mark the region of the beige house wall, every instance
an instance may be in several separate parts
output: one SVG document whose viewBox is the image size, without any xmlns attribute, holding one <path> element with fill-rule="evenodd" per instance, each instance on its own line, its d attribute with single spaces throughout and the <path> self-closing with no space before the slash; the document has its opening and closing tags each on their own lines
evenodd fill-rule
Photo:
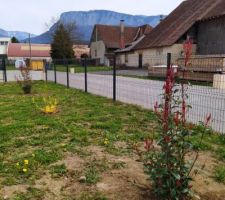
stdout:
<svg viewBox="0 0 225 200">
<path fill-rule="evenodd" d="M 142 60 L 143 67 L 147 67 L 149 66 L 166 64 L 167 62 L 167 53 L 172 53 L 172 60 L 174 60 L 174 61 L 179 57 L 181 56 L 183 49 L 183 44 L 174 44 L 174 45 L 167 47 L 157 48 L 142 50 L 138 50 L 132 53 L 127 53 L 128 58 L 128 62 L 125 62 L 125 53 L 123 54 L 119 54 L 117 57 L 117 63 L 128 67 L 138 67 L 139 59 L 139 54 L 142 54 L 143 56 L 143 62 Z M 193 54 L 197 53 L 196 52 L 196 45 L 194 45 L 193 48 Z"/>
<path fill-rule="evenodd" d="M 144 50 L 140 51 L 137 51 L 138 53 L 143 55 L 143 66 L 149 66 L 166 64 L 167 62 L 167 53 L 171 53 L 172 55 L 172 61 L 174 61 L 179 57 L 182 55 L 183 49 L 183 44 L 174 44 L 174 45 L 166 47 L 149 49 Z M 197 53 L 196 52 L 196 45 L 193 45 L 193 54 Z"/>
<path fill-rule="evenodd" d="M 118 54 L 117 57 L 117 64 L 122 66 L 133 67 L 138 67 L 138 60 L 139 54 L 135 52 L 133 53 L 128 53 Z"/>
<path fill-rule="evenodd" d="M 91 58 L 94 59 L 100 59 L 100 64 L 104 64 L 105 62 L 105 53 L 106 49 L 105 45 L 103 41 L 99 41 L 95 42 L 92 42 L 90 46 L 90 50 Z"/>
</svg>

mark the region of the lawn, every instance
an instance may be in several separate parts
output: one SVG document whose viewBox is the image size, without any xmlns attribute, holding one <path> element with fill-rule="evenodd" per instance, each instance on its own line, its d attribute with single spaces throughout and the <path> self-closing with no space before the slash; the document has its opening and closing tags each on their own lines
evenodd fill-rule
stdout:
<svg viewBox="0 0 225 200">
<path fill-rule="evenodd" d="M 104 66 L 87 66 L 87 72 L 91 72 L 106 71 L 111 71 L 112 69 L 112 67 Z M 74 72 L 77 73 L 84 73 L 84 66 L 76 65 L 69 65 L 69 70 L 70 72 L 70 68 L 74 68 Z M 57 71 L 66 72 L 67 69 L 66 66 L 62 65 L 56 65 L 56 69 Z"/>
<path fill-rule="evenodd" d="M 104 66 L 87 66 L 87 72 L 92 72 L 107 71 L 111 71 L 112 69 L 112 67 Z M 70 72 L 70 68 L 74 68 L 74 72 L 77 73 L 84 73 L 84 67 L 79 65 L 69 65 L 69 70 Z M 56 65 L 56 69 L 57 71 L 66 72 L 67 70 L 66 66 L 62 65 Z M 7 70 L 17 70 L 14 65 L 7 65 Z M 51 67 L 52 71 L 54 69 L 53 66 Z"/>
<path fill-rule="evenodd" d="M 73 89 L 67 89 L 63 86 L 52 84 L 54 83 L 34 82 L 32 95 L 23 95 L 18 85 L 14 83 L 6 84 L 0 84 L 0 136 L 1 140 L 0 147 L 0 199 L 24 200 L 33 199 L 37 200 L 41 199 L 86 200 L 104 200 L 108 199 L 119 200 L 153 199 L 150 185 L 134 146 L 139 146 L 144 152 L 143 141 L 147 138 L 157 138 L 157 121 L 153 112 L 135 106 L 117 103 L 105 98 L 92 95 Z M 202 150 L 195 170 L 196 174 L 193 189 L 204 199 L 223 199 L 225 192 L 224 177 L 225 151 L 224 147 L 225 143 L 225 137 L 208 133 L 201 144 L 200 140 L 201 126 L 195 128 L 195 134 L 191 138 L 194 148 Z M 52 95 L 59 103 L 59 112 L 51 115 L 44 115 L 38 110 L 33 102 L 33 98 L 37 100 L 46 95 Z"/>
</svg>

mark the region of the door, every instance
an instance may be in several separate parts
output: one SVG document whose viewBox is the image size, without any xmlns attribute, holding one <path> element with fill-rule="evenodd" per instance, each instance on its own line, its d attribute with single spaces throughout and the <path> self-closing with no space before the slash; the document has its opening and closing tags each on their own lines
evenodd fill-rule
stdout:
<svg viewBox="0 0 225 200">
<path fill-rule="evenodd" d="M 142 68 L 143 67 L 142 58 L 143 60 L 143 55 L 141 54 L 139 54 L 139 68 Z"/>
</svg>

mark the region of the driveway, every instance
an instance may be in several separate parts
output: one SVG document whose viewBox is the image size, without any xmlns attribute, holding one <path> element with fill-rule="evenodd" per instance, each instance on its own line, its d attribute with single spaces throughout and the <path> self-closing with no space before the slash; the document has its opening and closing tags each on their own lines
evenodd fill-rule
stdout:
<svg viewBox="0 0 225 200">
<path fill-rule="evenodd" d="M 212 126 L 214 130 L 225 134 L 225 90 L 221 90 L 215 89 L 209 87 L 201 86 L 189 86 L 188 93 L 189 97 L 188 102 L 192 107 L 188 112 L 188 121 L 193 123 L 197 123 L 200 121 L 204 121 L 205 117 L 210 113 L 211 113 L 213 121 L 212 122 Z M 153 109 L 155 101 L 161 102 L 161 93 L 162 95 L 163 82 L 159 81 L 151 80 L 146 80 L 134 78 L 117 76 L 116 88 L 117 88 L 116 92 L 117 100 L 125 103 L 134 104 L 141 106 L 148 109 Z M 94 94 L 110 98 L 112 98 L 113 90 L 113 77 L 110 75 L 101 75 L 90 73 L 92 74 L 88 74 L 88 92 Z M 70 87 L 79 89 L 84 90 L 84 74 L 80 73 L 81 74 L 69 74 L 70 82 Z M 57 72 L 57 83 L 61 84 L 66 85 L 66 73 L 62 72 Z M 48 73 L 48 80 L 54 81 L 54 74 L 51 70 Z"/>
</svg>

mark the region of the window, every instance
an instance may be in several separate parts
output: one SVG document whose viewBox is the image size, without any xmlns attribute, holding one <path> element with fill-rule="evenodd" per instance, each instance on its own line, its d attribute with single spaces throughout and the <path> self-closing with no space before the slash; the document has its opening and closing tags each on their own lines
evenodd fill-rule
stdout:
<svg viewBox="0 0 225 200">
<path fill-rule="evenodd" d="M 95 50 L 95 57 L 97 57 L 97 50 Z"/>
<path fill-rule="evenodd" d="M 6 41 L 2 41 L 1 40 L 0 45 L 8 45 L 8 42 Z"/>
</svg>

